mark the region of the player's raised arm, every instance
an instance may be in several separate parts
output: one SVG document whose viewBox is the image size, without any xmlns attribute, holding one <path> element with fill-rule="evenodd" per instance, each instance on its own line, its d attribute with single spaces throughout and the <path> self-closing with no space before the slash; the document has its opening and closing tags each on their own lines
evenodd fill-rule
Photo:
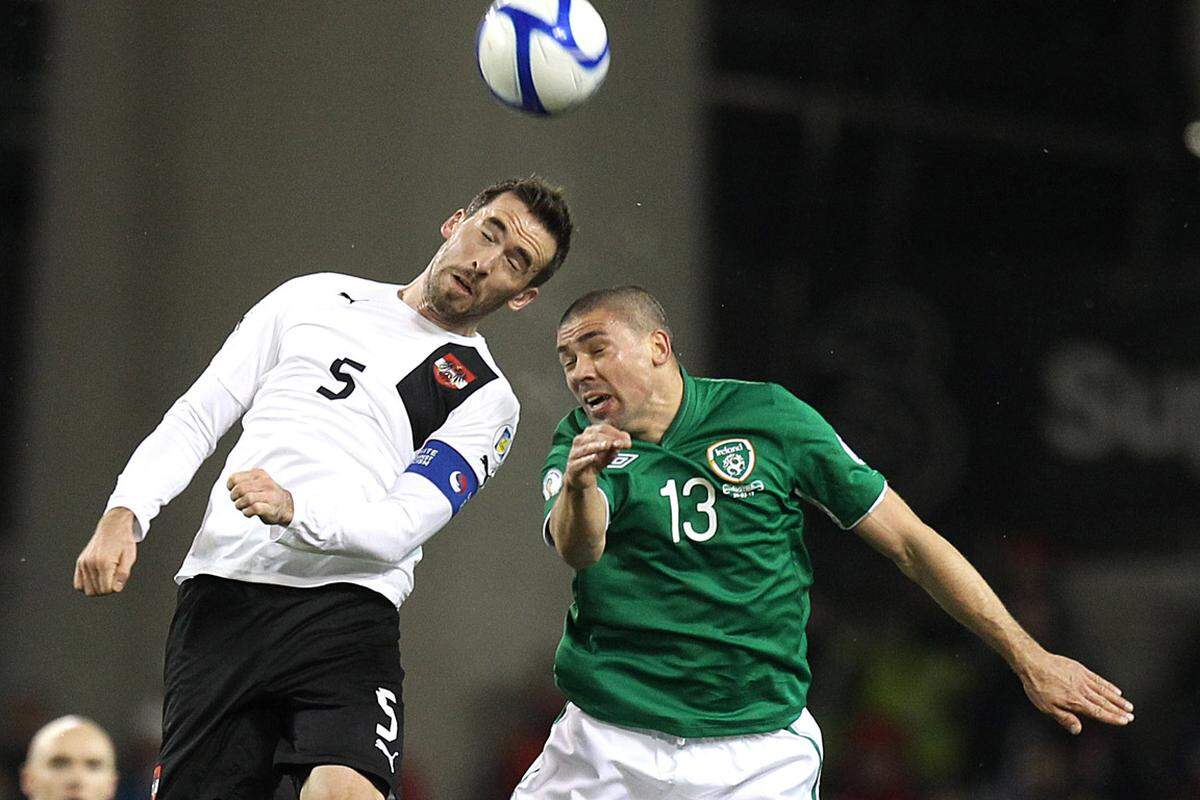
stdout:
<svg viewBox="0 0 1200 800">
<path fill-rule="evenodd" d="M 549 517 L 548 528 L 553 544 L 564 561 L 577 570 L 594 564 L 603 555 L 608 517 L 608 502 L 597 484 L 597 477 L 621 449 L 632 446 L 630 435 L 610 425 L 601 423 L 591 425 L 574 438 L 563 473 L 562 486 Z"/>
<path fill-rule="evenodd" d="M 1133 706 L 1115 685 L 1073 660 L 1046 651 L 1019 625 L 979 573 L 956 548 L 920 519 L 895 492 L 889 488 L 881 502 L 854 527 L 855 532 L 882 554 L 886 555 L 910 578 L 927 591 L 949 614 L 976 634 L 1003 657 L 1018 676 L 1031 702 L 1074 735 L 1081 731 L 1080 714 L 1109 724 L 1124 725 L 1133 720 Z"/>
</svg>

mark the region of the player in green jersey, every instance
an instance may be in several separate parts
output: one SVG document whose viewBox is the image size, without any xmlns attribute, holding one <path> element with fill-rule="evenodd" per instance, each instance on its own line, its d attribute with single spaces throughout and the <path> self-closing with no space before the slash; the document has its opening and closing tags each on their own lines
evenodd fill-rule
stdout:
<svg viewBox="0 0 1200 800">
<path fill-rule="evenodd" d="M 805 635 L 813 570 L 803 541 L 804 503 L 812 503 L 894 562 L 952 615 L 1003 656 L 1021 680 L 1032 703 L 1075 734 L 1084 715 L 1118 726 L 1130 722 L 1133 708 L 1117 687 L 1077 662 L 1045 651 L 1018 625 L 980 575 L 954 547 L 919 519 L 878 472 L 858 458 L 819 414 L 779 385 L 692 377 L 678 364 L 661 304 L 639 287 L 623 287 L 586 294 L 569 308 L 558 325 L 558 353 L 568 386 L 581 405 L 559 424 L 543 473 L 546 539 L 575 570 L 574 595 L 555 660 L 555 678 L 569 701 L 542 751 L 512 796 L 516 800 L 652 798 L 816 798 L 823 753 L 819 728 L 805 707 L 810 678 Z"/>
</svg>

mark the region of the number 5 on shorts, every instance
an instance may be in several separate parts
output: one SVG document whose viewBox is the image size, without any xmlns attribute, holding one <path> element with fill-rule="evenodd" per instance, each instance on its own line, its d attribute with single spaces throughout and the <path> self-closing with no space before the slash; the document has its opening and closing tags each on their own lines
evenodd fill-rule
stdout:
<svg viewBox="0 0 1200 800">
<path fill-rule="evenodd" d="M 399 723 L 394 708 L 397 698 L 393 692 L 380 686 L 376 691 L 377 702 L 390 722 L 388 728 L 381 724 L 376 724 L 375 731 L 379 737 L 375 741 L 376 748 L 382 751 L 388 760 L 390 771 L 395 772 L 395 760 L 399 753 L 390 751 L 386 743 L 394 743 L 398 737 L 399 729 Z"/>
</svg>

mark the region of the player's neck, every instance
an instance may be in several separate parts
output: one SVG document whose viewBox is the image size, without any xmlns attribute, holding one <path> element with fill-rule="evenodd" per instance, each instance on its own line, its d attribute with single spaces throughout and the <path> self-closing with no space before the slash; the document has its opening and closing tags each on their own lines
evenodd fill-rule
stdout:
<svg viewBox="0 0 1200 800">
<path fill-rule="evenodd" d="M 631 437 L 656 444 L 661 442 L 664 435 L 674 421 L 682 404 L 684 383 L 678 364 L 672 359 L 670 363 L 662 367 L 662 377 L 645 403 L 642 423 L 636 431 L 630 430 Z"/>
<path fill-rule="evenodd" d="M 425 283 L 425 273 L 406 286 L 402 286 L 397 293 L 402 302 L 407 305 L 429 321 L 448 332 L 463 336 L 474 336 L 477 331 L 477 323 L 473 320 L 446 320 L 426 298 Z"/>
</svg>

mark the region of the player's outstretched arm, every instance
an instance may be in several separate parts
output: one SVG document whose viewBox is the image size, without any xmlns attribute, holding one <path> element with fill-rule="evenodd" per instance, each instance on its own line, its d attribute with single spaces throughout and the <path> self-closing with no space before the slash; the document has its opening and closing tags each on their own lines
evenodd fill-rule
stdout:
<svg viewBox="0 0 1200 800">
<path fill-rule="evenodd" d="M 890 487 L 881 503 L 853 529 L 874 548 L 890 558 L 910 578 L 919 584 L 949 613 L 1003 656 L 1018 676 L 1030 701 L 1073 734 L 1081 732 L 1081 714 L 1109 724 L 1124 725 L 1133 720 L 1133 704 L 1122 697 L 1120 689 L 1074 660 L 1048 652 L 1021 628 L 986 582 L 958 550 L 919 518 Z"/>
<path fill-rule="evenodd" d="M 101 517 L 91 538 L 76 561 L 73 583 L 74 588 L 90 596 L 104 595 L 122 591 L 130 578 L 132 568 L 137 556 L 137 546 L 134 536 L 134 514 L 129 508 L 118 507 L 109 510 Z"/>
<path fill-rule="evenodd" d="M 598 561 L 604 551 L 608 510 L 607 502 L 597 485 L 598 474 L 610 463 L 620 450 L 631 446 L 630 434 L 606 424 L 593 424 L 574 438 L 564 471 L 562 488 L 550 515 L 549 530 L 556 549 L 567 564 L 577 570 L 590 566 Z"/>
</svg>

